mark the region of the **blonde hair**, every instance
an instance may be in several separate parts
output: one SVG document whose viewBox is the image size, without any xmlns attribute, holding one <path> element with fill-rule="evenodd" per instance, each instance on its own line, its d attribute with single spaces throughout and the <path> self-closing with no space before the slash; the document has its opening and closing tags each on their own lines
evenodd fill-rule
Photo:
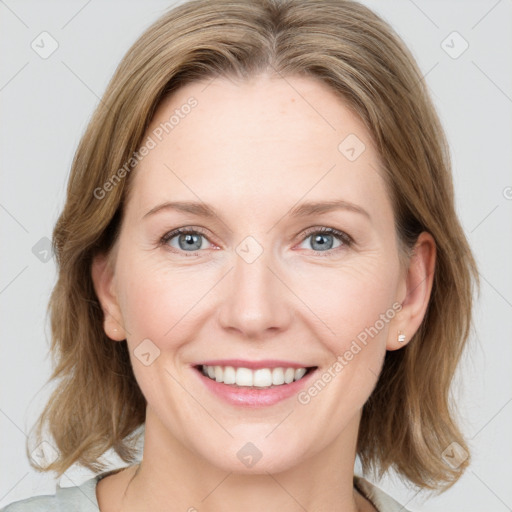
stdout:
<svg viewBox="0 0 512 512">
<path fill-rule="evenodd" d="M 447 143 L 421 73 L 407 48 L 389 25 L 369 9 L 350 0 L 193 0 L 174 8 L 157 20 L 132 46 L 117 69 L 77 148 L 68 182 L 66 203 L 53 231 L 53 246 L 58 266 L 58 278 L 48 306 L 51 317 L 51 351 L 54 367 L 50 380 L 59 381 L 34 428 L 38 442 L 46 425 L 60 454 L 44 468 L 30 462 L 37 471 L 56 471 L 59 476 L 75 462 L 95 472 L 107 469 L 98 458 L 111 448 L 127 463 L 135 463 L 137 455 L 131 436 L 145 421 L 146 402 L 134 377 L 126 342 L 112 342 L 103 331 L 103 312 L 94 290 L 91 275 L 91 261 L 96 254 L 109 253 L 117 237 L 132 172 L 118 173 L 139 147 L 157 106 L 166 95 L 190 82 L 216 76 L 230 76 L 243 79 L 268 71 L 278 76 L 307 76 L 326 82 L 363 120 L 379 151 L 393 203 L 399 240 L 409 249 L 423 230 L 435 238 L 437 258 L 430 302 L 422 326 L 403 349 L 387 352 L 378 383 L 363 409 L 357 448 L 364 472 L 377 469 L 380 476 L 391 467 L 420 488 L 444 490 L 455 483 L 469 463 L 469 457 L 456 469 L 442 461 L 442 452 L 454 441 L 470 452 L 454 419 L 449 388 L 471 328 L 472 290 L 478 278 L 475 262 L 456 214 Z M 112 184 L 100 199 L 97 194 L 107 181 Z"/>
</svg>

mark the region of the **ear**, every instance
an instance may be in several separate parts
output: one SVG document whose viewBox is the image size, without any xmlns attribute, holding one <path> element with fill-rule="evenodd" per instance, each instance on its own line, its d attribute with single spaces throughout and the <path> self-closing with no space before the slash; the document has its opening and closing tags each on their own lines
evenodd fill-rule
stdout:
<svg viewBox="0 0 512 512">
<path fill-rule="evenodd" d="M 115 291 L 114 270 L 108 255 L 104 254 L 99 254 L 93 257 L 91 268 L 91 273 L 95 291 L 99 300 L 104 313 L 104 329 L 107 336 L 113 340 L 118 341 L 122 341 L 126 339 L 126 332 L 123 325 L 122 316 Z"/>
<path fill-rule="evenodd" d="M 415 245 L 400 287 L 400 293 L 402 308 L 397 316 L 396 331 L 391 331 L 387 344 L 387 350 L 396 350 L 402 347 L 410 341 L 419 328 L 425 315 L 430 299 L 434 276 L 436 255 L 436 246 L 432 235 L 423 231 L 419 236 Z"/>
</svg>

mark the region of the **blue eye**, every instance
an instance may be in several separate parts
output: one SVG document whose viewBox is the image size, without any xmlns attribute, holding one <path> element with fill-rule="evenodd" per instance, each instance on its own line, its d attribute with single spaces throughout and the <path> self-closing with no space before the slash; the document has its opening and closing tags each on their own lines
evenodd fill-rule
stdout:
<svg viewBox="0 0 512 512">
<path fill-rule="evenodd" d="M 332 228 L 319 227 L 321 228 L 311 228 L 306 231 L 304 241 L 311 239 L 311 246 L 313 251 L 318 252 L 332 252 L 344 247 L 342 246 L 349 247 L 353 242 L 350 236 L 345 233 Z M 339 246 L 333 247 L 334 239 L 339 241 Z"/>
<path fill-rule="evenodd" d="M 160 241 L 161 245 L 169 245 L 175 252 L 190 253 L 185 256 L 198 256 L 200 251 L 208 248 L 209 241 L 201 228 L 179 228 L 165 234 Z M 311 239 L 311 250 L 317 253 L 327 253 L 329 255 L 344 248 L 349 247 L 353 244 L 353 240 L 350 236 L 343 232 L 333 228 L 321 227 L 314 227 L 307 230 L 302 235 L 303 244 L 306 240 Z M 336 239 L 340 243 L 336 246 L 333 246 Z"/>
<path fill-rule="evenodd" d="M 178 251 L 191 252 L 197 251 L 203 248 L 203 239 L 207 239 L 201 231 L 196 228 L 195 229 L 183 228 L 179 228 L 164 235 L 161 240 L 161 243 L 169 245 Z M 177 247 L 169 242 L 176 238 L 177 242 Z"/>
</svg>

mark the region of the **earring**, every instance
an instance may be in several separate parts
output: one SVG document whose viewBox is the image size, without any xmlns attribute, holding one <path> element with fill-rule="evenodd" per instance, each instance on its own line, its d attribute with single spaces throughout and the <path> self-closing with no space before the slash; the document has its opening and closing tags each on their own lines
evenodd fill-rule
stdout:
<svg viewBox="0 0 512 512">
<path fill-rule="evenodd" d="M 398 334 L 398 341 L 401 343 L 405 342 L 406 337 L 405 334 L 404 335 L 402 331 L 399 331 Z"/>
</svg>

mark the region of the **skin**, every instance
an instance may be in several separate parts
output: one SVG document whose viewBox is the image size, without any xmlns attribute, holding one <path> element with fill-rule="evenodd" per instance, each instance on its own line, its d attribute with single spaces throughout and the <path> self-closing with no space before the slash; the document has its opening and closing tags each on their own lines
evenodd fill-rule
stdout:
<svg viewBox="0 0 512 512">
<path fill-rule="evenodd" d="M 92 273 L 96 291 L 105 312 L 105 332 L 114 342 L 126 339 L 136 379 L 148 402 L 143 463 L 102 479 L 96 488 L 101 511 L 161 510 L 240 511 L 350 511 L 375 510 L 354 488 L 352 480 L 361 410 L 377 381 L 386 351 L 402 348 L 416 332 L 424 316 L 431 291 L 436 247 L 430 234 L 422 233 L 407 264 L 401 266 L 390 197 L 379 169 L 379 156 L 362 121 L 323 83 L 304 77 L 274 78 L 264 74 L 238 84 L 226 78 L 189 84 L 161 102 L 146 136 L 193 95 L 199 104 L 144 158 L 130 179 L 134 179 L 119 237 L 111 255 L 99 255 L 93 262 Z M 295 396 L 267 408 L 250 409 L 228 405 L 206 389 L 190 366 L 202 360 L 226 358 L 289 360 L 317 367 L 320 376 L 349 348 L 353 340 L 397 303 L 403 307 L 308 404 L 300 404 Z M 342 199 L 362 207 L 370 216 L 343 209 L 296 219 L 287 214 L 300 202 Z M 211 219 L 168 209 L 142 219 L 147 212 L 164 201 L 200 201 L 214 207 L 218 215 Z M 160 245 L 161 236 L 178 227 L 204 228 L 203 245 L 191 255 L 179 237 Z M 349 246 L 328 233 L 329 252 L 318 249 L 311 228 L 332 227 L 347 233 L 355 242 Z M 355 134 L 367 147 L 355 161 L 349 161 L 337 148 L 348 134 Z M 235 249 L 248 236 L 253 236 L 264 252 L 250 264 Z M 160 355 L 147 367 L 133 353 L 144 338 L 160 349 Z M 236 453 L 251 441 L 263 455 L 251 469 L 242 464 Z M 397 342 L 398 330 L 406 334 L 406 342 Z"/>
</svg>

